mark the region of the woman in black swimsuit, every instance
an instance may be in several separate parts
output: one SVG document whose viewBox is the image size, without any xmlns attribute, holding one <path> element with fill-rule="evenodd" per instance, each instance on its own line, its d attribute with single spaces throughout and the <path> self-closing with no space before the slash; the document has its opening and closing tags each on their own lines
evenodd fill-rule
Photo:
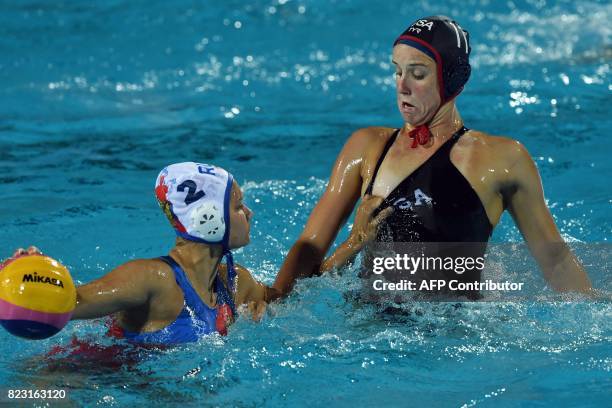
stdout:
<svg viewBox="0 0 612 408">
<path fill-rule="evenodd" d="M 471 73 L 469 34 L 448 17 L 434 16 L 417 20 L 396 39 L 393 49 L 393 62 L 396 68 L 396 90 L 398 108 L 404 121 L 402 129 L 375 127 L 360 129 L 351 135 L 337 158 L 326 190 L 311 214 L 303 232 L 291 249 L 273 285 L 279 297 L 288 293 L 297 278 L 310 276 L 334 267 L 343 266 L 369 242 L 443 242 L 481 243 L 482 254 L 493 229 L 506 209 L 511 214 L 551 287 L 557 290 L 590 291 L 591 285 L 585 271 L 564 242 L 546 205 L 538 171 L 527 150 L 517 141 L 465 128 L 455 102 L 456 96 L 461 92 Z M 323 258 L 361 197 L 361 201 L 349 239 L 338 246 L 333 254 L 323 262 Z"/>
</svg>

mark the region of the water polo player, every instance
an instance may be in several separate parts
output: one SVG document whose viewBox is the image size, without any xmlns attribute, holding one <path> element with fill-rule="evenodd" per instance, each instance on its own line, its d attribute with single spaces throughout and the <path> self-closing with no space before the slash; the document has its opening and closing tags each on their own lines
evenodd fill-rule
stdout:
<svg viewBox="0 0 612 408">
<path fill-rule="evenodd" d="M 158 202 L 177 233 L 176 244 L 166 257 L 134 260 L 119 266 L 101 278 L 77 288 L 77 304 L 72 319 L 91 319 L 110 315 L 114 316 L 110 334 L 140 343 L 173 344 L 195 341 L 202 336 L 217 332 L 225 335 L 228 325 L 237 317 L 236 305 L 249 304 L 255 314 L 262 314 L 267 287 L 255 280 L 246 269 L 233 263 L 231 250 L 248 244 L 251 212 L 244 204 L 241 190 L 230 173 L 218 167 L 190 162 L 172 164 L 163 169 L 157 179 L 155 191 Z M 14 256 L 28 255 L 26 251 L 18 250 Z M 32 247 L 28 253 L 37 252 Z M 226 264 L 220 263 L 225 256 Z"/>
<path fill-rule="evenodd" d="M 471 74 L 469 34 L 455 22 L 443 16 L 421 18 L 409 26 L 394 42 L 392 60 L 395 67 L 397 105 L 404 121 L 402 128 L 371 127 L 360 129 L 351 135 L 336 160 L 326 190 L 313 210 L 301 235 L 288 254 L 273 285 L 280 295 L 288 293 L 296 278 L 311 276 L 320 271 L 343 265 L 369 241 L 420 242 L 487 242 L 505 209 L 509 211 L 550 285 L 557 290 L 588 291 L 591 286 L 587 274 L 563 241 L 545 202 L 539 174 L 533 161 L 524 146 L 514 140 L 466 128 L 455 104 L 455 98 L 463 89 Z M 362 202 L 349 238 L 322 264 L 323 258 L 361 196 Z"/>
</svg>

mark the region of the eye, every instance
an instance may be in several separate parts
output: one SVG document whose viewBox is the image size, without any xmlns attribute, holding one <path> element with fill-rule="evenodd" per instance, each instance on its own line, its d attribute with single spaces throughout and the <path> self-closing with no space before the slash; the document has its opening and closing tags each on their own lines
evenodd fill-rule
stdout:
<svg viewBox="0 0 612 408">
<path fill-rule="evenodd" d="M 420 69 L 416 69 L 412 71 L 412 73 L 413 77 L 418 80 L 425 78 L 426 74 L 426 73 L 424 70 Z"/>
</svg>

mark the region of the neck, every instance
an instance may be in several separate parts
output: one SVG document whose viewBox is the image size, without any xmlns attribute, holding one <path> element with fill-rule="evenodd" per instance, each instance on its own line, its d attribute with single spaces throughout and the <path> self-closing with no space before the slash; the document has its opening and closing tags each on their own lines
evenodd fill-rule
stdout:
<svg viewBox="0 0 612 408">
<path fill-rule="evenodd" d="M 193 287 L 198 292 L 212 294 L 214 291 L 214 284 L 218 269 L 223 253 L 221 245 L 209 245 L 185 240 L 178 238 L 175 247 L 170 251 L 170 255 L 181 267 L 184 271 Z"/>
<path fill-rule="evenodd" d="M 428 147 L 444 143 L 448 139 L 463 126 L 463 121 L 459 113 L 453 99 L 440 107 L 433 117 L 424 123 L 428 126 L 432 136 L 429 143 L 424 146 Z M 406 122 L 401 132 L 406 134 L 418 126 Z"/>
</svg>

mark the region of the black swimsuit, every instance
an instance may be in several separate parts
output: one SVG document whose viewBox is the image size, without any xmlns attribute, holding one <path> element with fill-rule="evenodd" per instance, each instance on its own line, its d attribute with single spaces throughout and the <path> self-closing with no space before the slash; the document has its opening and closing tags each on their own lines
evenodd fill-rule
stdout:
<svg viewBox="0 0 612 408">
<path fill-rule="evenodd" d="M 480 199 L 470 184 L 450 160 L 450 152 L 455 143 L 468 130 L 463 126 L 426 161 L 399 184 L 384 200 L 374 214 L 392 206 L 395 210 L 380 226 L 375 242 L 464 243 L 462 244 L 436 244 L 428 247 L 428 255 L 441 256 L 462 256 L 483 257 L 493 229 Z M 470 282 L 480 280 L 481 270 L 477 269 L 461 274 L 445 271 L 434 272 L 420 277 Z M 371 194 L 374 182 L 381 164 L 399 133 L 398 129 L 388 141 L 378 161 L 371 181 L 366 190 L 366 194 Z M 478 294 L 474 292 L 462 292 L 470 298 L 477 298 Z"/>
<path fill-rule="evenodd" d="M 390 206 L 394 206 L 394 211 L 381 226 L 377 239 L 380 242 L 487 242 L 493 229 L 480 199 L 470 184 L 450 160 L 450 152 L 455 143 L 468 129 L 462 127 L 425 162 L 407 177 L 390 193 L 377 210 L 379 212 Z M 366 190 L 366 194 L 371 194 L 374 182 L 381 164 L 399 133 L 398 129 L 388 141 L 378 161 L 371 181 Z"/>
</svg>

